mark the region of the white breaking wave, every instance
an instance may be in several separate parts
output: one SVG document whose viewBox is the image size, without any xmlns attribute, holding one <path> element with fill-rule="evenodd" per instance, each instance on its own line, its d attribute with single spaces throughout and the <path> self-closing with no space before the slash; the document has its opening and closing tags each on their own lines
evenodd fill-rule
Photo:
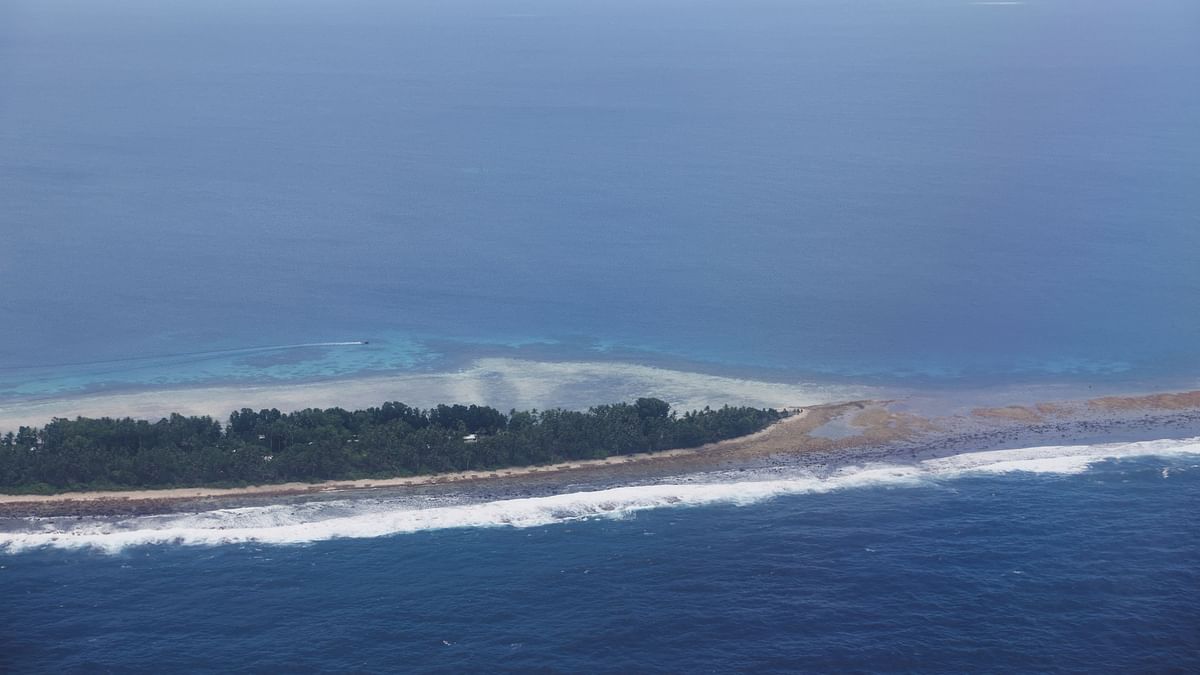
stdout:
<svg viewBox="0 0 1200 675">
<path fill-rule="evenodd" d="M 1151 456 L 1200 455 L 1200 438 L 1097 445 L 1053 446 L 969 453 L 905 464 L 876 464 L 844 467 L 827 476 L 800 473 L 764 480 L 671 483 L 621 487 L 540 497 L 519 498 L 480 503 L 423 506 L 410 499 L 364 499 L 228 509 L 192 514 L 171 514 L 114 520 L 84 520 L 65 525 L 42 519 L 30 519 L 25 530 L 0 533 L 0 549 L 12 553 L 40 547 L 90 548 L 114 554 L 130 546 L 154 544 L 210 545 L 249 543 L 274 544 L 300 544 L 340 538 L 368 538 L 439 529 L 481 527 L 525 528 L 599 517 L 620 518 L 650 509 L 719 504 L 746 505 L 788 494 L 819 493 L 858 487 L 923 485 L 967 475 L 1019 472 L 1059 474 L 1076 474 L 1105 459 Z"/>
</svg>

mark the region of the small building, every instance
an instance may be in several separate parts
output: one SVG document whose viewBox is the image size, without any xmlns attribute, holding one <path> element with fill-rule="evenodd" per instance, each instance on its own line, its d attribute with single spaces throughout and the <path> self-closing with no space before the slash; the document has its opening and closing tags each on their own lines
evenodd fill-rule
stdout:
<svg viewBox="0 0 1200 675">
<path fill-rule="evenodd" d="M 478 435 L 473 433 L 462 437 L 462 440 L 467 443 L 476 443 L 478 440 Z"/>
</svg>

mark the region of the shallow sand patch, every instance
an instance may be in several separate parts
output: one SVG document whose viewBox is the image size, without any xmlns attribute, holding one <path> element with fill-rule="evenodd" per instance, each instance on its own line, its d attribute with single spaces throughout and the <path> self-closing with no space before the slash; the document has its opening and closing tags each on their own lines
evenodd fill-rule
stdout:
<svg viewBox="0 0 1200 675">
<path fill-rule="evenodd" d="M 622 363 L 584 362 L 540 362 L 495 358 L 477 360 L 470 367 L 459 372 L 373 376 L 317 382 L 238 386 L 215 386 L 145 391 L 14 402 L 0 404 L 0 433 L 24 425 L 41 425 L 56 417 L 129 417 L 155 420 L 176 412 L 186 415 L 208 415 L 223 421 L 233 410 L 275 408 L 286 412 L 313 407 L 363 408 L 398 400 L 417 407 L 430 407 L 442 403 L 472 403 L 493 406 L 501 410 L 561 407 L 579 409 L 602 403 L 632 400 L 646 395 L 661 398 L 680 411 L 727 404 L 779 408 L 811 405 L 870 396 L 869 389 L 815 384 L 770 382 Z"/>
<path fill-rule="evenodd" d="M 1137 396 L 1111 396 L 1092 399 L 1087 402 L 1089 407 L 1102 410 L 1113 411 L 1144 410 L 1148 409 L 1179 410 L 1200 408 L 1200 391 L 1191 391 L 1178 393 L 1159 393 Z"/>
<path fill-rule="evenodd" d="M 1042 412 L 1028 407 L 1016 405 L 1009 406 L 988 408 L 976 408 L 972 410 L 972 414 L 977 417 L 1024 422 L 1037 422 L 1043 420 Z"/>
</svg>

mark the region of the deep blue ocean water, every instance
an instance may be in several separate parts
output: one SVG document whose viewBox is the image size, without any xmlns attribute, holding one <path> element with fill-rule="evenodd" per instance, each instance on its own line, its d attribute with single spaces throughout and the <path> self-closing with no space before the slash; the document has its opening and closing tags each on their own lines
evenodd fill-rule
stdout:
<svg viewBox="0 0 1200 675">
<path fill-rule="evenodd" d="M 717 1 L 535 0 L 153 2 L 147 1 L 7 0 L 0 13 L 0 397 L 41 396 L 114 386 L 155 386 L 218 380 L 307 379 L 367 371 L 446 368 L 482 351 L 540 344 L 533 357 L 642 360 L 664 357 L 735 368 L 766 367 L 783 377 L 824 376 L 920 383 L 1195 378 L 1200 336 L 1200 124 L 1200 6 L 1190 0 L 1038 0 L 1009 4 L 914 0 Z M 365 339 L 368 348 L 277 347 Z"/>
<path fill-rule="evenodd" d="M 527 528 L 450 528 L 377 538 L 325 540 L 307 545 L 133 546 L 112 554 L 50 548 L 0 556 L 0 668 L 33 672 L 206 670 L 220 672 L 465 672 L 469 671 L 650 672 L 807 671 L 843 672 L 1193 672 L 1200 667 L 1200 468 L 1194 455 L 1106 460 L 1081 473 L 968 474 L 907 485 L 872 485 L 782 497 L 740 506 L 671 507 Z"/>
</svg>

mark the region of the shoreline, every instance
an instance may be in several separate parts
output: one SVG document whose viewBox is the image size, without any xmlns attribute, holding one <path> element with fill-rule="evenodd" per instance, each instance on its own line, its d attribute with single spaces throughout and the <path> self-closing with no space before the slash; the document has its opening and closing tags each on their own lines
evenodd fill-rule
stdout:
<svg viewBox="0 0 1200 675">
<path fill-rule="evenodd" d="M 335 491 L 436 485 L 554 473 L 694 456 L 757 441 L 769 435 L 778 434 L 782 425 L 794 424 L 805 419 L 808 414 L 806 410 L 774 423 L 766 428 L 749 435 L 694 447 L 624 455 L 615 455 L 601 459 L 571 461 L 552 464 L 388 478 L 348 480 L 330 480 L 313 483 L 292 482 L 228 488 L 199 487 L 55 493 L 50 495 L 17 495 L 0 493 L 0 516 L 6 507 L 14 504 L 79 503 L 93 502 L 155 500 L 175 500 L 256 496 L 291 496 L 326 493 Z"/>
<path fill-rule="evenodd" d="M 41 426 L 54 418 L 99 417 L 158 419 L 173 413 L 210 416 L 223 423 L 234 410 L 276 408 L 286 412 L 310 408 L 365 408 L 393 400 L 424 409 L 442 403 L 473 403 L 501 409 L 583 409 L 600 403 L 650 396 L 664 399 L 676 409 L 689 410 L 722 404 L 783 408 L 880 397 L 881 387 L 825 383 L 781 382 L 623 362 L 587 361 L 535 361 L 515 358 L 488 357 L 471 360 L 461 370 L 424 373 L 370 374 L 325 380 L 248 385 L 232 384 L 83 394 L 0 402 L 0 433 L 17 430 L 19 426 Z"/>
<path fill-rule="evenodd" d="M 860 400 L 810 406 L 754 434 L 697 447 L 543 465 L 402 477 L 261 485 L 229 488 L 201 487 L 60 493 L 51 495 L 0 495 L 0 518 L 137 515 L 213 509 L 350 495 L 483 493 L 525 495 L 535 492 L 553 493 L 565 486 L 634 484 L 668 477 L 716 471 L 766 470 L 791 467 L 827 472 L 848 464 L 871 462 L 908 462 L 963 453 L 1046 444 L 1093 444 L 1117 441 L 1200 436 L 1200 391 L 1194 391 L 977 408 L 966 415 L 926 416 L 907 411 L 903 400 Z"/>
<path fill-rule="evenodd" d="M 1085 381 L 921 384 L 813 376 L 798 379 L 758 368 L 710 367 L 690 363 L 595 359 L 540 360 L 523 356 L 486 355 L 458 360 L 450 370 L 370 372 L 311 379 L 249 383 L 235 381 L 117 388 L 49 395 L 0 398 L 0 432 L 17 431 L 20 426 L 42 426 L 55 418 L 104 417 L 156 420 L 172 413 L 211 417 L 223 423 L 234 410 L 274 408 L 287 412 L 310 408 L 365 408 L 393 400 L 424 409 L 444 403 L 471 403 L 509 410 L 564 408 L 580 411 L 597 404 L 646 396 L 664 399 L 679 411 L 724 405 L 782 408 L 803 407 L 862 399 L 904 399 L 927 414 L 941 415 L 981 406 L 1002 406 L 1020 402 L 1137 395 L 1196 388 L 1200 383 L 1190 379 L 1091 383 Z"/>
</svg>

